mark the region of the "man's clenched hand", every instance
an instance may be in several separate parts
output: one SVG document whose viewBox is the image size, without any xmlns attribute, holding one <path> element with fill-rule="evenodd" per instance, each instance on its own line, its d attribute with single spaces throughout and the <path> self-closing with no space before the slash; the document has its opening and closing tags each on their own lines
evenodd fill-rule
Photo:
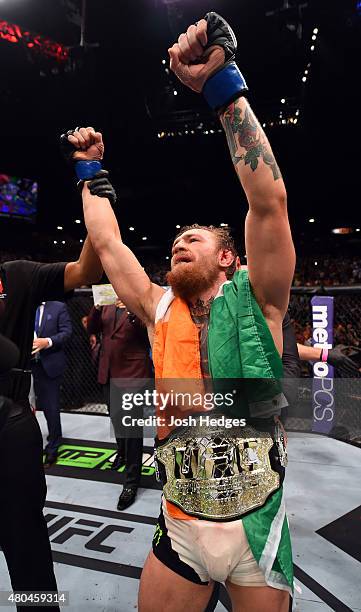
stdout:
<svg viewBox="0 0 361 612">
<path fill-rule="evenodd" d="M 83 127 L 67 133 L 68 142 L 74 147 L 74 151 L 71 156 L 73 161 L 98 161 L 102 160 L 104 153 L 104 146 L 101 133 L 95 131 L 93 127 L 89 127 L 83 128 Z"/>
<path fill-rule="evenodd" d="M 225 58 L 225 50 L 220 46 L 214 45 L 205 50 L 207 43 L 207 21 L 202 19 L 195 25 L 189 26 L 186 33 L 182 33 L 178 38 L 178 42 L 173 45 L 168 51 L 170 58 L 170 68 L 182 83 L 197 93 L 201 92 L 205 83 L 211 75 L 215 72 L 224 64 Z"/>
</svg>

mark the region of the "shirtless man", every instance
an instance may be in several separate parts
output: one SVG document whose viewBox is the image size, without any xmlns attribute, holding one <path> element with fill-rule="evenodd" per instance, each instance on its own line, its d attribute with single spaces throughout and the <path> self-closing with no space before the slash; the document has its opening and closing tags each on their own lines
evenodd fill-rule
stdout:
<svg viewBox="0 0 361 612">
<path fill-rule="evenodd" d="M 249 205 L 245 226 L 245 235 L 249 281 L 246 272 L 236 272 L 232 281 L 228 281 L 235 269 L 236 251 L 227 232 L 220 228 L 192 226 L 182 230 L 173 243 L 170 273 L 167 280 L 173 290 L 166 292 L 151 281 L 133 253 L 122 241 L 116 219 L 109 202 L 92 194 L 92 185 L 97 182 L 108 183 L 107 173 L 98 173 L 103 153 L 102 135 L 91 128 L 81 128 L 68 137 L 74 148 L 74 158 L 86 165 L 89 160 L 97 160 L 92 172 L 77 175 L 86 180 L 83 193 L 85 223 L 93 245 L 118 296 L 147 326 L 153 349 L 156 379 L 173 378 L 235 377 L 238 370 L 245 377 L 282 376 L 279 364 L 282 351 L 282 322 L 287 309 L 295 262 L 295 255 L 287 213 L 285 186 L 269 143 L 245 96 L 247 89 L 244 79 L 233 60 L 236 47 L 235 37 L 229 25 L 218 14 L 210 13 L 189 28 L 169 50 L 171 68 L 183 84 L 204 95 L 213 109 L 217 111 L 226 135 L 233 163 Z M 232 520 L 209 520 L 209 515 L 164 498 L 153 546 L 142 572 L 139 600 L 139 612 L 167 611 L 180 612 L 191 606 L 192 612 L 203 612 L 212 591 L 213 580 L 225 581 L 235 612 L 287 612 L 293 579 L 289 538 L 281 485 L 256 509 L 229 515 Z M 228 350 L 222 353 L 223 342 L 217 344 L 217 325 L 226 335 Z M 236 302 L 239 311 L 233 319 L 226 314 Z M 170 439 L 166 432 L 158 432 L 158 438 Z M 225 193 L 224 206 L 233 206 Z M 186 501 L 191 505 L 197 501 L 195 497 Z M 219 322 L 224 315 L 227 322 Z"/>
</svg>

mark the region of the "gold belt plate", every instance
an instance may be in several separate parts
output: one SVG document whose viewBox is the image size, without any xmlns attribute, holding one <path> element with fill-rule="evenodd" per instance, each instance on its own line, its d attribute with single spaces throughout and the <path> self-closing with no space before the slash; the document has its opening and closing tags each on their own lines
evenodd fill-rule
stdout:
<svg viewBox="0 0 361 612">
<path fill-rule="evenodd" d="M 230 432 L 217 430 L 200 435 L 193 428 L 172 436 L 172 439 L 156 449 L 156 460 L 164 464 L 167 480 L 163 490 L 165 498 L 179 507 L 188 514 L 211 520 L 236 518 L 263 505 L 270 494 L 280 487 L 280 475 L 273 470 L 270 463 L 269 452 L 274 443 L 269 433 L 260 433 L 250 427 L 242 429 L 242 436 L 230 434 Z"/>
</svg>

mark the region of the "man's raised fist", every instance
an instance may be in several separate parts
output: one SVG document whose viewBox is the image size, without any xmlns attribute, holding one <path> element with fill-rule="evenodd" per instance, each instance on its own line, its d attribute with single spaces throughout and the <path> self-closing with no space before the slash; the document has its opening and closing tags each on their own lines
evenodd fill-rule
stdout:
<svg viewBox="0 0 361 612">
<path fill-rule="evenodd" d="M 81 128 L 83 127 L 70 130 L 60 137 L 60 144 L 64 157 L 69 161 L 82 161 L 80 160 L 91 161 L 95 160 L 98 161 L 102 160 L 104 153 L 104 146 L 101 132 L 95 132 L 93 127 Z"/>
</svg>

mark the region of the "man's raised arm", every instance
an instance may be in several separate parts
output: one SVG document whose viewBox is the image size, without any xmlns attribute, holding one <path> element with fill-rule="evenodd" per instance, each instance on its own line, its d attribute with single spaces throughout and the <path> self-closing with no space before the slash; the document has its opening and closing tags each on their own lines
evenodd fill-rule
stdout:
<svg viewBox="0 0 361 612">
<path fill-rule="evenodd" d="M 208 13 L 206 17 L 188 29 L 169 50 L 171 68 L 182 82 L 196 92 L 202 92 L 210 106 L 218 112 L 225 131 L 233 162 L 237 173 L 250 205 L 246 221 L 246 245 L 249 276 L 254 291 L 267 319 L 277 318 L 281 321 L 287 309 L 295 262 L 295 254 L 287 215 L 286 190 L 278 167 L 267 139 L 249 104 L 244 96 L 247 91 L 246 83 L 234 60 L 237 43 L 233 32 L 225 20 L 215 13 Z"/>
<path fill-rule="evenodd" d="M 114 203 L 116 198 L 115 193 L 107 177 L 108 173 L 101 169 L 100 161 L 103 156 L 104 148 L 101 135 L 92 128 L 81 128 L 66 136 L 74 149 L 72 156 L 76 163 L 78 178 L 85 181 L 82 192 L 85 224 L 94 249 L 101 261 L 104 269 L 115 291 L 119 297 L 133 313 L 137 315 L 146 325 L 150 325 L 154 322 L 156 307 L 164 290 L 150 281 L 148 276 L 131 250 L 122 242 L 117 221 L 110 202 Z"/>
<path fill-rule="evenodd" d="M 66 264 L 64 275 L 64 290 L 67 292 L 75 288 L 79 288 L 83 285 L 95 284 L 99 282 L 103 273 L 102 265 L 98 256 L 95 252 L 89 239 L 87 236 L 78 260 Z"/>
</svg>

